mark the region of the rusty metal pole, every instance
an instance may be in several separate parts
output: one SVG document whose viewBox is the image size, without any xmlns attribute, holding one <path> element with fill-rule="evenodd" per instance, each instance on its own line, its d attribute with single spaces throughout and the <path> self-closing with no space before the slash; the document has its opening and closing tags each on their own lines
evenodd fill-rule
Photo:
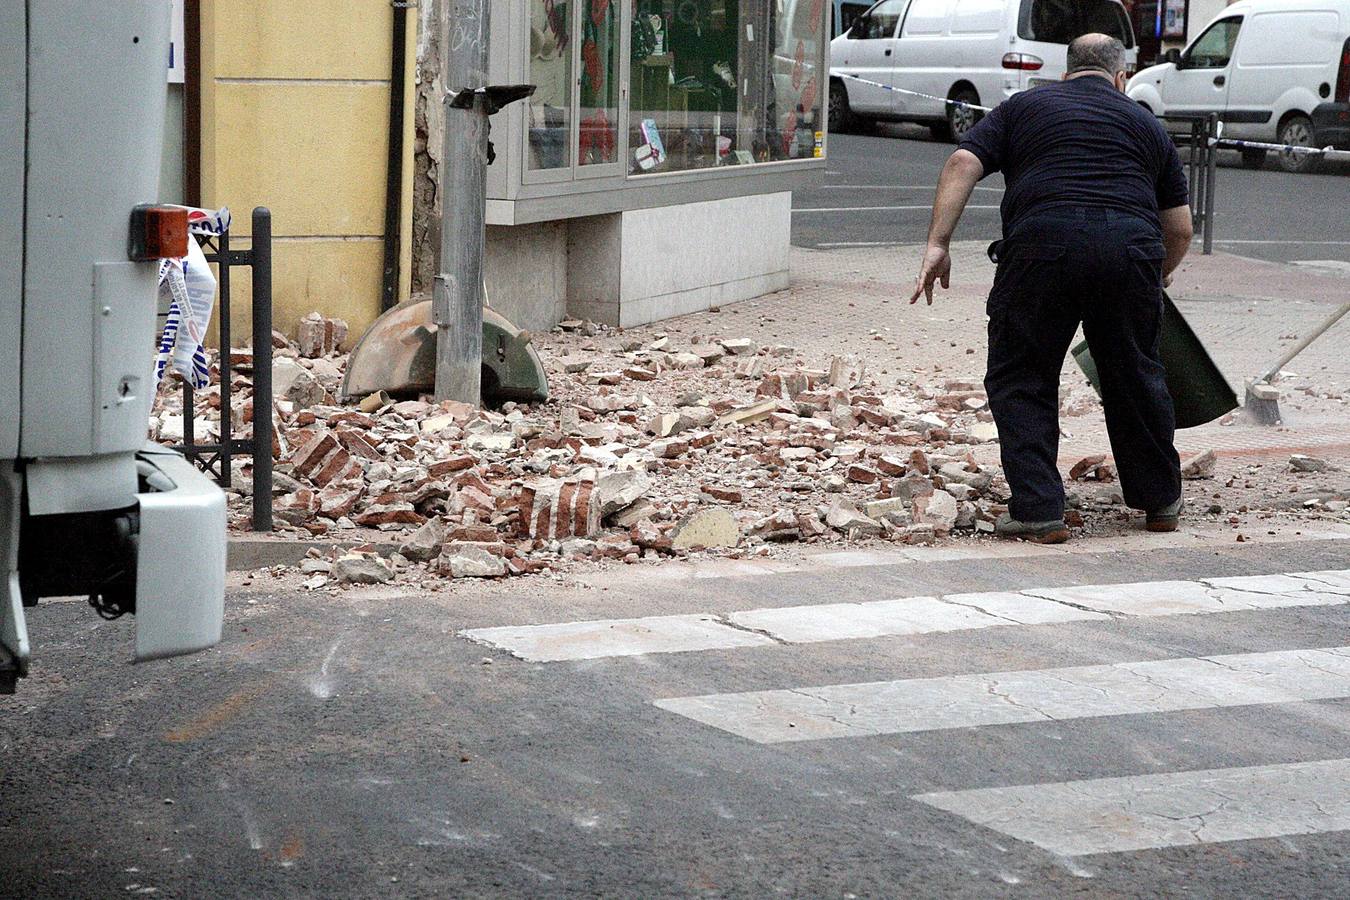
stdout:
<svg viewBox="0 0 1350 900">
<path fill-rule="evenodd" d="M 488 112 L 486 95 L 479 90 L 469 108 L 456 108 L 452 103 L 457 92 L 488 87 L 489 6 L 487 0 L 448 0 L 446 39 L 443 172 L 441 184 L 442 224 L 440 274 L 436 277 L 433 294 L 433 319 L 437 327 L 437 350 L 434 398 L 481 404 L 482 310 L 482 277 L 486 200 L 486 168 L 488 161 Z"/>
</svg>

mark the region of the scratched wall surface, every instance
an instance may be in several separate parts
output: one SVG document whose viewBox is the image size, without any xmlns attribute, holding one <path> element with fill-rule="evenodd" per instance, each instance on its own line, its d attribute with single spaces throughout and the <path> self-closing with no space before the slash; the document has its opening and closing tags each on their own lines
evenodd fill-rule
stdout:
<svg viewBox="0 0 1350 900">
<path fill-rule="evenodd" d="M 348 320 L 354 340 L 380 311 L 386 190 L 393 12 L 388 5 L 351 0 L 236 0 L 201 5 L 202 129 L 201 166 L 203 204 L 229 206 L 235 214 L 235 235 L 249 233 L 249 211 L 259 204 L 272 209 L 274 239 L 274 328 L 292 333 L 297 320 L 313 310 Z M 406 296 L 410 267 L 413 122 L 410 111 L 405 122 L 404 231 L 401 296 Z M 232 313 L 237 334 L 247 334 L 250 320 L 247 275 L 236 283 Z M 408 69 L 416 51 L 417 17 L 409 16 Z"/>
</svg>

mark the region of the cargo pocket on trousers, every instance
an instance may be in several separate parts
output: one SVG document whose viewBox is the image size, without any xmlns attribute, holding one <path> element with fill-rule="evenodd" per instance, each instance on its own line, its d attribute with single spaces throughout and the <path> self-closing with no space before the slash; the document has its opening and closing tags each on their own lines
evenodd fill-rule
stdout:
<svg viewBox="0 0 1350 900">
<path fill-rule="evenodd" d="M 1060 266 L 1066 250 L 1062 245 L 1013 239 L 1000 242 L 997 248 L 997 267 L 993 286 L 989 295 L 986 312 L 991 315 L 997 310 L 1016 304 L 1023 293 L 1043 291 L 1061 276 Z"/>
<path fill-rule="evenodd" d="M 1165 246 L 1160 242 L 1127 245 L 1131 271 L 1137 285 L 1143 290 L 1159 292 L 1162 288 L 1162 269 L 1166 254 Z"/>
</svg>

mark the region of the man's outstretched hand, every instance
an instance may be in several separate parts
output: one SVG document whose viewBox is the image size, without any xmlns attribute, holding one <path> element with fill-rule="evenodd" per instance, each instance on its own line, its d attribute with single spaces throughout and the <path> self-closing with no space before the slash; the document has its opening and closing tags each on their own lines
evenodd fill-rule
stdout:
<svg viewBox="0 0 1350 900">
<path fill-rule="evenodd" d="M 943 246 L 931 244 L 926 249 L 910 303 L 915 304 L 921 295 L 926 295 L 927 304 L 932 306 L 934 285 L 939 279 L 944 289 L 949 289 L 951 262 L 948 249 Z"/>
</svg>

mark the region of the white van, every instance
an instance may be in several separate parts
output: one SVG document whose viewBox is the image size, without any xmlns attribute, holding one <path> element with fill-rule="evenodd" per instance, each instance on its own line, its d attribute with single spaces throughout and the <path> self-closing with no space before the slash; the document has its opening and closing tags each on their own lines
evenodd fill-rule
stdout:
<svg viewBox="0 0 1350 900">
<path fill-rule="evenodd" d="M 1138 55 L 1127 11 L 1119 0 L 881 0 L 853 22 L 848 31 L 832 41 L 828 123 L 831 131 L 844 131 L 853 126 L 880 120 L 928 123 L 936 136 L 959 140 L 980 118 L 976 110 L 945 103 L 943 97 L 992 107 L 1016 93 L 1037 85 L 1060 80 L 1065 71 L 1067 43 L 1084 33 L 1099 32 L 1118 37 L 1128 50 L 1131 70 Z M 885 89 L 840 76 L 847 74 L 936 97 L 928 99 Z"/>
<path fill-rule="evenodd" d="M 1315 145 L 1313 112 L 1350 88 L 1350 0 L 1242 0 L 1227 7 L 1187 48 L 1166 62 L 1138 72 L 1127 85 L 1128 95 L 1159 116 L 1218 112 L 1223 123 L 1223 135 L 1228 138 L 1303 146 Z M 1313 168 L 1318 160 L 1306 154 L 1280 153 L 1279 164 L 1289 172 Z M 1266 152 L 1256 150 L 1243 152 L 1243 164 L 1255 168 L 1262 166 Z"/>
</svg>

